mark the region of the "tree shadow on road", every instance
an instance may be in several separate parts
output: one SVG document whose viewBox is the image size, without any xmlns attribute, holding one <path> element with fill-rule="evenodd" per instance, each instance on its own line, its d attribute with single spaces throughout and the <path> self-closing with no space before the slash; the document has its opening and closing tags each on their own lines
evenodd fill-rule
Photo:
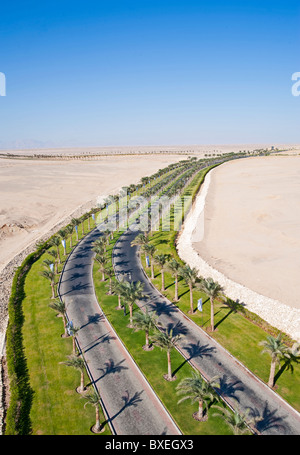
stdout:
<svg viewBox="0 0 300 455">
<path fill-rule="evenodd" d="M 87 316 L 88 320 L 88 322 L 80 327 L 80 329 L 81 329 L 89 325 L 90 324 L 94 324 L 98 323 L 104 319 L 104 316 L 100 314 L 95 314 L 93 315 L 89 315 Z"/>
<path fill-rule="evenodd" d="M 285 434 L 285 426 L 283 422 L 287 417 L 277 416 L 278 408 L 273 411 L 269 410 L 268 402 L 265 402 L 265 406 L 261 413 L 256 409 L 251 408 L 251 416 L 255 422 L 254 426 L 259 433 L 262 433 L 270 429 L 274 429 L 274 433 L 279 434 Z"/>
<path fill-rule="evenodd" d="M 98 370 L 104 373 L 95 381 L 96 382 L 103 378 L 109 374 L 112 374 L 121 372 L 123 370 L 128 370 L 128 367 L 122 365 L 125 361 L 125 359 L 123 359 L 119 362 L 116 365 L 114 361 L 114 360 L 110 358 L 109 360 L 104 363 L 105 367 L 106 368 L 99 368 Z"/>
<path fill-rule="evenodd" d="M 201 345 L 199 340 L 197 343 L 192 343 L 185 346 L 183 348 L 184 351 L 187 351 L 188 355 L 188 356 L 180 366 L 176 368 L 176 370 L 172 374 L 176 374 L 186 363 L 190 361 L 194 358 L 198 357 L 202 358 L 207 357 L 211 357 L 212 353 L 216 350 L 214 347 L 209 347 L 208 343 L 205 345 Z"/>
<path fill-rule="evenodd" d="M 117 417 L 126 409 L 130 407 L 137 407 L 139 403 L 143 401 L 141 398 L 141 394 L 142 395 L 144 391 L 142 390 L 139 392 L 135 392 L 135 393 L 130 399 L 130 396 L 128 390 L 126 390 L 124 395 L 121 397 L 124 404 L 119 411 L 110 418 L 109 417 L 108 421 L 112 421 Z"/>
<path fill-rule="evenodd" d="M 229 380 L 228 381 L 228 376 L 224 375 L 220 379 L 220 386 L 219 390 L 220 394 L 228 398 L 233 398 L 238 402 L 240 401 L 236 394 L 237 391 L 243 391 L 244 389 L 242 382 L 238 380 L 234 382 Z"/>
</svg>

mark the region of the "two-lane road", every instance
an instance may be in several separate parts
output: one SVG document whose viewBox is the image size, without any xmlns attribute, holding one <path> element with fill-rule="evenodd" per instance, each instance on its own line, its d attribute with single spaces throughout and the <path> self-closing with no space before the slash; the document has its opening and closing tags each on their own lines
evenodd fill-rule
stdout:
<svg viewBox="0 0 300 455">
<path fill-rule="evenodd" d="M 77 337 L 80 348 L 87 362 L 95 386 L 98 390 L 105 406 L 113 433 L 120 435 L 181 435 L 180 431 L 161 403 L 110 325 L 102 311 L 95 295 L 92 274 L 94 252 L 92 250 L 92 243 L 100 236 L 100 232 L 96 229 L 80 241 L 66 261 L 59 286 L 59 293 L 66 305 L 68 317 L 76 327 L 80 327 Z"/>
<path fill-rule="evenodd" d="M 221 378 L 221 395 L 229 404 L 235 407 L 237 402 L 242 410 L 251 409 L 255 415 L 260 415 L 262 419 L 257 428 L 261 434 L 270 435 L 278 434 L 293 435 L 300 435 L 300 414 L 290 406 L 266 385 L 242 365 L 204 331 L 183 314 L 176 306 L 165 298 L 152 284 L 143 271 L 138 252 L 138 246 L 131 247 L 131 242 L 139 232 L 129 230 L 120 237 L 116 244 L 113 255 L 113 261 L 116 275 L 135 281 L 141 281 L 144 285 L 144 292 L 150 297 L 138 303 L 141 308 L 146 307 L 157 312 L 160 321 L 164 326 L 173 328 L 184 336 L 178 344 L 178 348 L 191 363 L 198 370 L 208 379 L 216 375 Z"/>
</svg>

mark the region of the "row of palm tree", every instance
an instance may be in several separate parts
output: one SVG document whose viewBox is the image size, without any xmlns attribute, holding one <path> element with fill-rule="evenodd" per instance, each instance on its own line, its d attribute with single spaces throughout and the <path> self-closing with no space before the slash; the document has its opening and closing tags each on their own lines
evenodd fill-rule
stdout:
<svg viewBox="0 0 300 455">
<path fill-rule="evenodd" d="M 76 348 L 76 337 L 80 329 L 81 328 L 73 326 L 68 330 L 66 306 L 64 302 L 58 299 L 50 303 L 49 307 L 55 310 L 58 316 L 61 316 L 63 320 L 64 330 L 63 338 L 72 337 L 72 354 L 68 356 L 66 361 L 60 362 L 80 372 L 80 383 L 76 390 L 85 401 L 84 407 L 89 404 L 95 408 L 95 423 L 91 430 L 96 433 L 104 432 L 104 424 L 100 424 L 100 408 L 101 402 L 99 393 L 94 388 L 85 386 L 85 380 L 84 380 L 86 368 L 85 361 Z"/>
<path fill-rule="evenodd" d="M 154 269 L 153 264 L 159 265 L 161 269 L 161 276 L 162 280 L 161 291 L 165 291 L 164 274 L 165 270 L 170 271 L 175 280 L 175 294 L 174 301 L 178 302 L 178 278 L 181 276 L 189 287 L 190 295 L 190 308 L 189 313 L 194 313 L 193 296 L 193 290 L 197 288 L 206 294 L 210 300 L 210 330 L 215 331 L 214 318 L 214 303 L 216 299 L 224 297 L 221 285 L 210 277 L 206 279 L 198 277 L 197 269 L 189 267 L 188 265 L 182 266 L 173 256 L 170 260 L 170 256 L 166 254 L 157 254 L 154 245 L 150 243 L 149 234 L 144 232 L 136 237 L 132 244 L 140 246 L 141 251 L 151 259 L 151 278 L 154 279 Z M 271 363 L 268 384 L 270 388 L 274 388 L 275 382 L 276 366 L 283 362 L 281 370 L 290 369 L 293 371 L 293 363 L 300 363 L 300 343 L 294 343 L 292 347 L 288 347 L 283 343 L 281 333 L 276 337 L 268 336 L 266 340 L 260 343 L 264 348 L 262 352 L 267 352 L 271 358 Z M 237 413 L 236 417 L 240 414 Z"/>
<path fill-rule="evenodd" d="M 104 267 L 107 263 L 106 255 L 105 237 L 100 239 L 94 247 L 96 254 L 95 258 L 101 266 L 101 270 L 103 274 L 102 279 L 105 280 L 105 275 L 109 277 L 110 282 L 108 294 L 118 293 L 119 299 L 119 303 L 118 307 L 121 308 L 121 298 L 129 305 L 130 313 L 130 322 L 129 327 L 133 327 L 133 306 L 136 301 L 144 297 L 142 283 L 126 282 L 112 282 L 113 272 L 112 268 Z M 70 248 L 72 248 L 72 237 L 75 227 L 77 227 L 76 231 L 77 241 L 79 240 L 78 233 L 78 227 L 81 222 L 82 234 L 84 236 L 84 216 L 81 220 L 73 218 L 70 224 L 65 228 L 60 230 L 56 236 L 52 238 L 51 243 L 56 249 L 49 251 L 51 258 L 44 261 L 44 266 L 51 269 L 42 271 L 42 275 L 50 280 L 52 291 L 52 299 L 56 298 L 55 293 L 55 278 L 58 273 L 58 264 L 62 264 L 59 246 L 63 242 L 64 255 L 67 254 L 65 242 L 70 237 Z M 64 326 L 64 337 L 72 336 L 73 342 L 73 352 L 71 356 L 68 356 L 68 360 L 63 363 L 79 370 L 81 374 L 80 385 L 77 389 L 81 394 L 85 391 L 84 380 L 85 362 L 76 352 L 76 344 L 75 339 L 80 328 L 72 327 L 71 333 L 68 331 L 66 310 L 65 305 L 60 299 L 55 299 L 49 306 L 55 310 L 62 317 Z M 170 352 L 178 336 L 173 336 L 172 331 L 171 333 L 158 331 L 153 337 L 153 342 L 162 348 L 167 350 L 168 362 L 168 373 L 167 377 L 170 381 L 172 376 Z M 88 403 L 93 404 L 96 409 L 96 424 L 93 429 L 100 432 L 101 426 L 99 420 L 99 407 L 100 397 L 95 390 L 84 395 Z M 146 331 L 146 349 L 150 349 L 149 340 L 149 330 L 155 326 L 152 316 L 148 316 L 148 331 Z M 135 327 L 138 326 L 138 317 L 136 314 L 135 321 Z M 88 216 L 89 228 L 90 230 L 90 219 Z M 161 187 L 162 182 L 157 186 Z M 107 234 L 106 241 L 109 241 Z"/>
<path fill-rule="evenodd" d="M 196 288 L 203 292 L 209 297 L 211 305 L 211 316 L 210 314 L 211 325 L 210 330 L 215 331 L 214 316 L 214 303 L 217 298 L 223 297 L 223 289 L 221 285 L 210 277 L 206 279 L 198 277 L 198 270 L 187 265 L 183 265 L 168 254 L 156 254 L 156 249 L 154 245 L 150 243 L 149 236 L 147 232 L 138 234 L 131 244 L 133 246 L 138 245 L 143 253 L 150 258 L 151 274 L 151 279 L 154 279 L 154 264 L 156 264 L 160 267 L 161 275 L 161 291 L 165 292 L 165 276 L 164 274 L 166 270 L 170 271 L 175 280 L 175 292 L 174 301 L 179 302 L 178 289 L 178 285 L 179 277 L 182 277 L 189 288 L 190 298 L 190 308 L 189 313 L 194 314 L 193 290 Z"/>
<path fill-rule="evenodd" d="M 228 424 L 231 428 L 234 434 L 242 434 L 249 431 L 249 424 L 254 423 L 254 418 L 249 418 L 250 408 L 243 413 L 237 409 L 232 411 L 223 406 L 217 406 L 220 400 L 219 396 L 215 390 L 220 388 L 219 376 L 215 376 L 209 380 L 205 380 L 198 370 L 192 371 L 190 378 L 189 376 L 182 379 L 176 388 L 177 394 L 183 397 L 178 400 L 178 404 L 190 399 L 192 404 L 198 403 L 198 410 L 193 414 L 193 418 L 201 422 L 208 420 L 208 408 L 212 405 L 218 410 L 213 415 L 222 417 Z M 164 376 L 165 380 L 172 381 L 176 380 L 176 376 L 172 375 L 171 356 L 171 351 L 182 336 L 178 334 L 174 335 L 173 330 L 164 328 L 159 324 L 157 314 L 153 311 L 149 312 L 147 307 L 145 311 L 140 309 L 133 318 L 133 328 L 136 330 L 142 330 L 145 332 L 146 342 L 143 348 L 146 351 L 152 350 L 155 345 L 167 353 L 167 358 L 168 372 Z M 256 418 L 256 421 L 260 419 Z"/>
</svg>

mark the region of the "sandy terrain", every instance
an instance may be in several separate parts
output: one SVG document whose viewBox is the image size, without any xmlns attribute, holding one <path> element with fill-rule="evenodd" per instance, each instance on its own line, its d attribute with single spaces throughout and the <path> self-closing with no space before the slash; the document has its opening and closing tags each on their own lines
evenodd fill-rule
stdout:
<svg viewBox="0 0 300 455">
<path fill-rule="evenodd" d="M 252 158 L 227 163 L 213 170 L 209 175 L 186 222 L 178 244 L 180 256 L 192 265 L 197 267 L 203 276 L 212 276 L 224 286 L 228 296 L 246 304 L 251 309 L 273 325 L 285 331 L 300 342 L 300 282 L 299 278 L 300 262 L 300 212 L 299 208 L 300 194 L 300 156 L 294 154 L 290 156 L 275 156 Z"/>
<path fill-rule="evenodd" d="M 158 153 L 191 153 L 197 155 L 202 156 L 206 153 L 226 153 L 244 151 L 244 150 L 249 151 L 274 147 L 280 150 L 292 150 L 300 146 L 296 144 L 264 143 L 254 143 L 252 144 L 226 144 L 184 145 L 170 145 L 142 146 L 94 147 L 50 148 L 23 148 L 17 145 L 14 149 L 6 150 L 0 146 L 0 152 L 1 154 L 9 152 L 10 154 L 17 155 L 22 154 L 27 156 L 32 154 L 59 156 L 72 156 L 79 155 L 84 156 L 109 154 L 113 155 L 118 154 L 134 154 L 141 153 L 145 154 Z"/>
<path fill-rule="evenodd" d="M 9 260 L 32 241 L 47 233 L 50 229 L 80 206 L 86 204 L 90 206 L 95 206 L 97 197 L 117 192 L 122 187 L 139 181 L 142 176 L 150 175 L 171 163 L 185 158 L 177 155 L 164 155 L 153 157 L 149 156 L 119 157 L 104 157 L 96 161 L 80 162 L 76 161 L 62 162 L 52 161 L 0 160 L 0 245 L 1 249 L 0 272 Z"/>
</svg>

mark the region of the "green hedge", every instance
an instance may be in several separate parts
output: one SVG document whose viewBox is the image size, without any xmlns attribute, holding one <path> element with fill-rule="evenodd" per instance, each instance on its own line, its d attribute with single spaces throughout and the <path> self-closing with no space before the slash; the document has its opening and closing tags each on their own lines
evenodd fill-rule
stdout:
<svg viewBox="0 0 300 455">
<path fill-rule="evenodd" d="M 31 433 L 31 425 L 29 416 L 33 397 L 33 392 L 30 386 L 27 366 L 24 352 L 22 332 L 22 328 L 24 320 L 22 306 L 22 302 L 24 298 L 24 285 L 26 276 L 34 262 L 42 255 L 45 250 L 49 248 L 49 241 L 40 244 L 35 252 L 28 255 L 23 262 L 17 269 L 14 276 L 8 306 L 8 325 L 6 333 L 6 354 L 8 373 L 9 376 L 10 400 L 5 423 L 5 435 L 26 435 Z"/>
</svg>

